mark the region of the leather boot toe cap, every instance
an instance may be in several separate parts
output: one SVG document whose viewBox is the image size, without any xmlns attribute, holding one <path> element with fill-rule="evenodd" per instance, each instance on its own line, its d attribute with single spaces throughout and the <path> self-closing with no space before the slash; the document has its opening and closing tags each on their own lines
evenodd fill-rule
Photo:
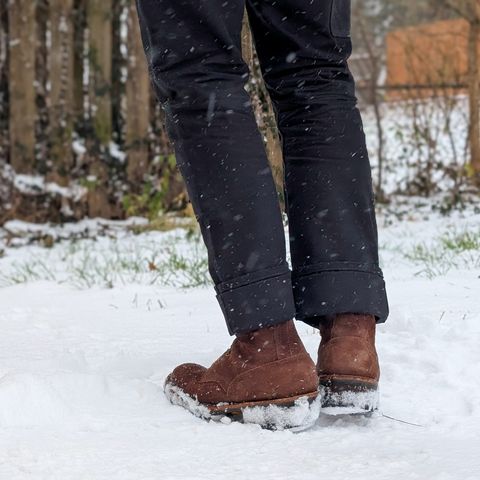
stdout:
<svg viewBox="0 0 480 480">
<path fill-rule="evenodd" d="M 167 378 L 165 383 L 178 387 L 191 396 L 195 396 L 196 394 L 197 387 L 202 377 L 206 371 L 206 368 L 200 365 L 191 363 L 187 363 L 176 367 L 173 371 Z"/>
</svg>

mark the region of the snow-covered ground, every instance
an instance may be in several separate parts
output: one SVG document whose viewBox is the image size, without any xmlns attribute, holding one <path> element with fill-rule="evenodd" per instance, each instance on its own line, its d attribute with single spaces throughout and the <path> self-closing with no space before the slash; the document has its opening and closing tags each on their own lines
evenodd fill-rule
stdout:
<svg viewBox="0 0 480 480">
<path fill-rule="evenodd" d="M 187 239 L 183 230 L 134 234 L 121 229 L 93 240 L 61 241 L 49 249 L 33 245 L 15 248 L 0 244 L 0 330 L 0 479 L 95 479 L 163 479 L 357 479 L 479 480 L 480 476 L 480 214 L 471 210 L 445 218 L 412 210 L 401 220 L 382 213 L 379 218 L 382 263 L 388 284 L 391 312 L 389 322 L 379 328 L 378 346 L 382 364 L 381 411 L 371 418 L 340 418 L 321 415 L 315 427 L 303 433 L 273 432 L 247 425 L 206 423 L 167 403 L 162 392 L 163 379 L 175 365 L 186 360 L 208 364 L 226 349 L 230 341 L 211 287 L 205 284 L 204 250 L 197 242 Z M 297 325 L 311 355 L 315 355 L 320 338 L 310 327 Z M 7 226 L 12 231 L 27 228 L 15 222 Z M 49 230 L 53 239 L 61 235 L 58 230 Z M 94 222 L 87 227 L 95 233 Z"/>
</svg>

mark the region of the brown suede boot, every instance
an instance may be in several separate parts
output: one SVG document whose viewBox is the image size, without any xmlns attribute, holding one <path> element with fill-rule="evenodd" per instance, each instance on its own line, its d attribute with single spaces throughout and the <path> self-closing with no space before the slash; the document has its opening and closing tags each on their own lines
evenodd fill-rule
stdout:
<svg viewBox="0 0 480 480">
<path fill-rule="evenodd" d="M 375 346 L 375 339 L 376 321 L 373 315 L 347 314 L 342 314 L 322 322 L 320 326 L 321 340 L 319 351 L 317 367 L 322 395 L 322 408 L 329 409 L 331 413 L 363 413 L 376 410 L 378 402 L 378 395 L 377 391 L 380 374 L 377 352 Z"/>
<path fill-rule="evenodd" d="M 315 402 L 318 395 L 318 379 L 314 363 L 306 351 L 292 320 L 279 325 L 262 329 L 251 333 L 237 336 L 230 349 L 217 360 L 208 369 L 197 364 L 183 364 L 176 368 L 168 377 L 165 383 L 165 393 L 171 402 L 182 406 L 201 418 L 229 418 L 272 428 L 287 428 L 304 426 L 315 421 L 319 408 L 319 402 Z"/>
</svg>

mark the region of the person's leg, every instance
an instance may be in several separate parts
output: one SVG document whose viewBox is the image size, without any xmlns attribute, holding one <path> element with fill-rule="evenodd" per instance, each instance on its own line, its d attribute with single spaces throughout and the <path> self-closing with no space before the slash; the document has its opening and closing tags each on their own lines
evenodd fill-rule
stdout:
<svg viewBox="0 0 480 480">
<path fill-rule="evenodd" d="M 165 391 L 172 403 L 180 404 L 201 417 L 229 414 L 260 424 L 274 424 L 279 421 L 279 426 L 298 426 L 310 421 L 310 407 L 318 395 L 318 380 L 314 364 L 299 338 L 292 320 L 295 313 L 290 271 L 286 259 L 285 239 L 280 209 L 272 174 L 244 85 L 249 72 L 241 57 L 241 31 L 245 0 L 138 0 L 138 8 L 145 48 L 155 88 L 166 112 L 168 132 L 174 144 L 177 162 L 184 179 L 208 250 L 210 271 L 229 330 L 236 337 L 230 349 L 208 368 L 193 364 L 185 364 L 176 368 L 166 380 Z M 277 406 L 282 407 L 282 417 L 271 416 Z M 253 407 L 258 407 L 250 418 Z"/>
<path fill-rule="evenodd" d="M 353 79 L 346 62 L 352 50 L 349 32 L 350 0 L 248 0 L 248 10 L 264 77 L 278 117 L 278 126 L 282 137 L 294 291 L 296 304 L 296 318 L 317 326 L 322 317 L 340 313 L 354 312 L 374 314 L 379 322 L 386 321 L 388 310 L 384 282 L 379 266 L 377 236 L 370 168 L 361 118 L 356 103 Z"/>
<path fill-rule="evenodd" d="M 371 393 L 376 391 L 379 374 L 378 361 L 375 349 L 375 322 L 385 322 L 388 315 L 388 307 L 383 276 L 379 266 L 377 234 L 370 167 L 360 113 L 356 106 L 354 82 L 347 63 L 352 48 L 350 36 L 350 0 L 247 0 L 247 6 L 265 81 L 275 108 L 282 141 L 285 169 L 285 185 L 293 270 L 292 275 L 297 319 L 319 328 L 323 334 L 317 367 L 321 383 L 327 390 L 323 405 L 332 406 L 332 399 L 337 399 L 339 406 L 348 404 L 352 392 L 360 392 L 359 406 L 368 410 L 374 407 Z"/>
<path fill-rule="evenodd" d="M 278 197 L 260 133 L 257 128 L 249 97 L 244 88 L 249 73 L 241 54 L 241 31 L 245 0 L 138 0 L 138 8 L 143 40 L 154 86 L 159 99 L 165 109 L 168 134 L 174 145 L 177 163 L 183 177 L 208 250 L 209 270 L 213 279 L 217 296 L 231 334 L 244 333 L 263 327 L 278 324 L 294 317 L 294 306 L 290 272 L 286 259 L 285 238 Z"/>
</svg>

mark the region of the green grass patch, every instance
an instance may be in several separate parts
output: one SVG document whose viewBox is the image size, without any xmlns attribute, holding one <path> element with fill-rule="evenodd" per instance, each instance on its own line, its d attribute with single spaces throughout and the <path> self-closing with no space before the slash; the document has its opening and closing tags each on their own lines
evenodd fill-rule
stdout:
<svg viewBox="0 0 480 480">
<path fill-rule="evenodd" d="M 480 230 L 476 231 L 447 232 L 436 241 L 429 244 L 424 242 L 416 245 L 409 251 L 405 253 L 405 257 L 414 263 L 419 264 L 423 267 L 417 274 L 433 278 L 444 275 L 453 269 L 480 269 Z"/>
<path fill-rule="evenodd" d="M 181 288 L 191 288 L 210 284 L 211 280 L 209 275 L 206 249 L 199 234 L 182 231 L 178 233 L 164 234 L 147 233 L 143 235 L 130 234 L 122 238 L 103 238 L 60 243 L 49 249 L 37 249 L 28 252 L 22 260 L 13 261 L 0 272 L 0 286 L 6 286 L 34 281 L 50 281 L 72 285 L 82 289 L 95 287 L 112 288 L 117 285 L 140 284 L 151 284 Z"/>
</svg>

